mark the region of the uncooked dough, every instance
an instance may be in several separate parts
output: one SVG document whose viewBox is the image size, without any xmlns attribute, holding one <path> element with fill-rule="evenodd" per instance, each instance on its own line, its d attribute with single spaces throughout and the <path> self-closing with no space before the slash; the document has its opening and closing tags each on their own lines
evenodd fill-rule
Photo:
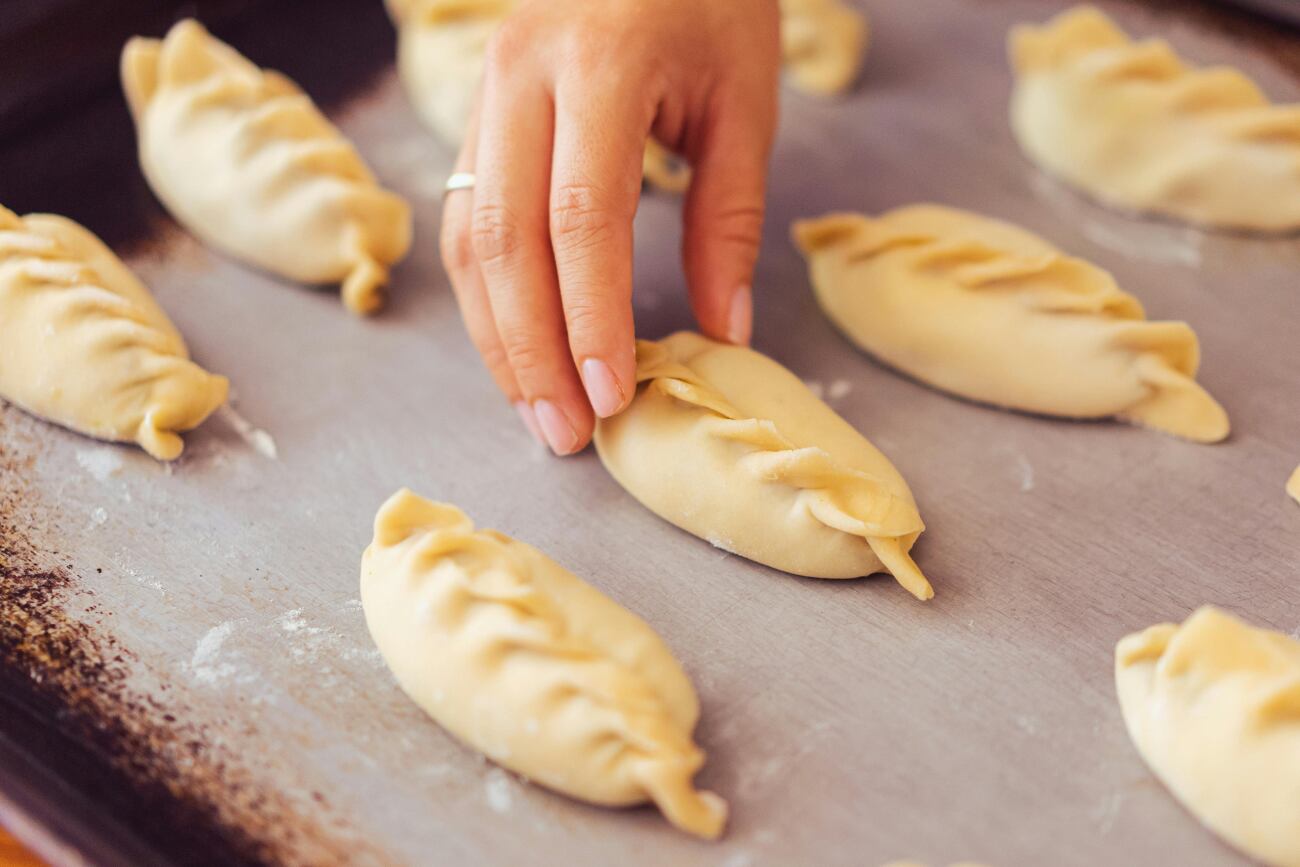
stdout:
<svg viewBox="0 0 1300 867">
<path fill-rule="evenodd" d="M 487 47 L 494 32 L 513 6 L 515 0 L 385 0 L 387 9 L 398 33 L 397 63 L 399 76 L 417 114 L 429 129 L 443 141 L 457 147 L 463 142 L 485 64 Z"/>
<path fill-rule="evenodd" d="M 643 178 L 654 186 L 667 192 L 683 193 L 690 187 L 691 173 L 690 167 L 683 158 L 675 154 L 651 137 L 646 142 L 643 158 Z"/>
<path fill-rule="evenodd" d="M 1116 681 L 1120 705 L 1129 734 L 1148 765 L 1190 812 L 1219 835 L 1251 856 L 1278 867 L 1300 867 L 1300 642 L 1286 635 L 1250 626 L 1209 605 L 1198 610 L 1181 626 L 1166 622 L 1122 639 L 1116 649 Z"/>
<path fill-rule="evenodd" d="M 1199 69 L 1189 66 L 1162 40 L 1133 41 L 1102 12 L 1088 5 L 1069 10 L 1044 26 L 1018 25 L 1010 35 L 1010 56 L 1017 77 L 1010 111 L 1014 132 L 1025 152 L 1044 169 L 1073 183 L 1107 204 L 1127 209 L 1157 213 L 1199 224 L 1251 230 L 1283 231 L 1300 228 L 1300 105 L 1274 105 L 1242 72 L 1226 67 Z"/>
<path fill-rule="evenodd" d="M 860 70 L 868 45 L 870 32 L 867 16 L 840 0 L 781 0 L 781 37 L 783 62 L 791 83 L 797 90 L 816 95 L 828 96 L 841 93 L 851 88 Z"/>
<path fill-rule="evenodd" d="M 178 433 L 196 427 L 227 399 L 228 381 L 193 364 L 181 335 L 135 275 L 95 235 L 73 221 L 55 215 L 31 214 L 21 218 L 0 206 L 0 396 L 34 414 L 87 435 L 109 441 L 136 442 L 156 459 L 173 460 L 185 447 Z"/>
<path fill-rule="evenodd" d="M 342 282 L 342 298 L 353 313 L 369 313 L 381 307 L 389 266 L 404 257 L 411 243 L 411 208 L 400 196 L 381 188 L 354 148 L 293 82 L 276 72 L 261 70 L 190 19 L 176 24 L 164 40 L 130 39 L 122 55 L 122 80 L 137 128 L 141 166 L 152 188 L 178 221 L 206 242 L 242 260 L 289 279 L 307 283 Z"/>
<path fill-rule="evenodd" d="M 1039 237 L 1010 224 L 943 206 L 918 205 L 894 210 L 874 219 L 854 214 L 837 214 L 796 223 L 793 235 L 808 259 L 817 298 L 830 319 L 855 343 L 888 364 L 939 389 L 998 406 L 1073 418 L 1113 417 L 1200 442 L 1220 441 L 1230 433 L 1225 410 L 1194 380 L 1200 359 L 1197 335 L 1183 322 L 1146 322 L 1142 306 L 1099 267 L 1065 255 Z"/>
<path fill-rule="evenodd" d="M 1290 478 L 1287 484 L 1287 492 L 1298 502 L 1300 502 L 1300 467 L 1297 468 Z"/>
<path fill-rule="evenodd" d="M 361 599 L 371 635 L 404 691 L 443 727 L 496 762 L 546 786 L 582 800 L 610 807 L 654 802 L 674 826 L 710 840 L 721 835 L 727 812 L 725 801 L 713 793 L 695 791 L 691 781 L 705 759 L 691 737 L 700 709 L 691 683 L 666 645 L 646 623 L 530 546 L 490 530 L 478 530 L 461 510 L 400 490 L 380 508 L 361 568 Z"/>
<path fill-rule="evenodd" d="M 624 413 L 598 422 L 594 439 L 602 462 L 618 482 L 657 515 L 723 549 L 793 574 L 824 578 L 852 578 L 885 571 L 921 600 L 933 597 L 932 587 L 907 553 L 924 528 L 907 483 L 884 455 L 817 397 L 789 370 L 751 349 L 714 342 L 695 333 L 681 331 L 659 342 L 637 341 L 637 395 Z"/>
</svg>

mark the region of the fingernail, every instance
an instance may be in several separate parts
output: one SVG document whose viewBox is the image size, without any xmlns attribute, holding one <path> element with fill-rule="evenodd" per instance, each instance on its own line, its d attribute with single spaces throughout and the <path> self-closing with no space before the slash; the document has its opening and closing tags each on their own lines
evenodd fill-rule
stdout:
<svg viewBox="0 0 1300 867">
<path fill-rule="evenodd" d="M 733 296 L 730 307 L 728 321 L 728 340 L 735 345 L 749 345 L 752 328 L 752 292 L 750 287 L 746 285 L 739 286 Z"/>
<path fill-rule="evenodd" d="M 514 402 L 514 406 L 523 423 L 531 435 L 536 439 L 539 444 L 546 445 L 546 442 L 538 423 L 537 419 L 532 407 L 525 401 Z"/>
<path fill-rule="evenodd" d="M 578 438 L 576 431 L 564 413 L 549 400 L 537 400 L 532 406 L 546 441 L 554 453 L 561 456 L 571 454 L 577 446 Z"/>
<path fill-rule="evenodd" d="M 602 418 L 608 417 L 616 413 L 623 406 L 624 394 L 610 367 L 602 360 L 590 358 L 582 362 L 582 376 L 585 389 L 595 413 Z"/>
</svg>

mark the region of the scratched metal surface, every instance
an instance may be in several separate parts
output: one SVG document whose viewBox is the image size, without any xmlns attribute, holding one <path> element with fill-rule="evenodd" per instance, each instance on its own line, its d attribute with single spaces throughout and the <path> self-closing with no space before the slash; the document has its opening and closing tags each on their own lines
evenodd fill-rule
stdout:
<svg viewBox="0 0 1300 867">
<path fill-rule="evenodd" d="M 1300 242 L 1211 235 L 1109 213 L 1041 176 L 1019 156 L 1004 119 L 1010 82 L 1001 44 L 1014 20 L 1043 18 L 1064 4 L 1022 0 L 871 3 L 876 38 L 861 88 L 848 99 L 825 103 L 787 94 L 772 178 L 770 218 L 757 278 L 757 345 L 824 390 L 835 407 L 883 449 L 910 480 L 929 527 L 916 552 L 938 595 L 921 605 L 887 578 L 833 583 L 789 577 L 723 553 L 654 518 L 608 478 L 591 452 L 562 462 L 542 455 L 498 397 L 465 338 L 436 255 L 439 186 L 451 156 L 420 130 L 391 74 L 335 116 L 387 183 L 413 198 L 417 220 L 415 255 L 397 270 L 391 306 L 372 322 L 348 317 L 334 294 L 289 286 L 234 265 L 170 230 L 132 261 L 185 332 L 199 361 L 233 378 L 239 414 L 275 437 L 279 459 L 259 455 L 228 422 L 216 419 L 188 437 L 185 459 L 167 469 L 132 448 L 103 445 L 0 409 L 7 580 L 33 599 L 7 612 L 31 622 L 11 657 L 55 671 L 77 659 L 66 693 L 97 713 L 124 780 L 145 781 L 195 815 L 242 859 L 301 864 L 871 864 L 909 855 L 935 864 L 971 858 L 997 865 L 1244 864 L 1168 797 L 1128 743 L 1113 696 L 1110 653 L 1121 635 L 1212 601 L 1286 632 L 1300 627 L 1300 511 L 1281 491 L 1300 456 Z M 616 812 L 589 808 L 518 781 L 456 744 L 401 695 L 371 647 L 357 597 L 358 562 L 376 506 L 399 485 L 459 504 L 480 522 L 533 543 L 654 624 L 687 665 L 704 702 L 698 737 L 710 759 L 698 782 L 727 796 L 734 812 L 726 840 L 710 846 L 676 834 L 650 809 Z M 949 398 L 887 371 L 848 346 L 818 313 L 786 231 L 791 219 L 839 207 L 875 211 L 918 200 L 941 201 L 1013 220 L 1108 268 L 1159 317 L 1190 320 L 1204 342 L 1203 382 L 1230 410 L 1236 433 L 1222 446 L 1198 446 L 1117 424 L 1076 424 L 1004 413 Z M 650 196 L 638 214 L 636 308 L 639 332 L 652 337 L 689 324 L 677 265 L 678 203 Z M 1245 67 L 1277 98 L 1300 98 L 1298 83 L 1262 52 L 1205 24 L 1107 3 L 1134 30 L 1165 32 L 1191 56 Z"/>
</svg>

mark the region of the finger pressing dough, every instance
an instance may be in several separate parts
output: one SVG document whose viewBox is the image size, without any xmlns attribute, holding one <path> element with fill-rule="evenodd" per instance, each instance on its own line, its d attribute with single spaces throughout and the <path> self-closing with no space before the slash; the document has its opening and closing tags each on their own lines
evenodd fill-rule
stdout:
<svg viewBox="0 0 1300 867">
<path fill-rule="evenodd" d="M 411 240 L 411 210 L 403 198 L 381 188 L 353 147 L 293 82 L 276 72 L 261 70 L 190 19 L 176 24 L 162 41 L 134 37 L 122 55 L 122 80 L 137 129 L 141 167 L 155 193 L 179 222 L 207 243 L 249 263 L 292 280 L 308 283 L 342 282 L 342 298 L 353 313 L 369 313 L 381 306 L 389 267 L 407 254 Z"/>
<path fill-rule="evenodd" d="M 1287 484 L 1287 492 L 1298 502 L 1300 502 L 1300 467 L 1297 468 L 1290 478 Z"/>
<path fill-rule="evenodd" d="M 947 207 L 921 204 L 892 211 L 874 219 L 854 214 L 836 214 L 795 223 L 794 236 L 808 260 L 816 295 L 827 315 L 857 345 L 894 367 L 933 386 L 967 398 L 1009 408 L 1073 418 L 1118 418 L 1199 442 L 1219 442 L 1230 433 L 1226 412 L 1194 379 L 1199 363 L 1199 343 L 1193 330 L 1183 322 L 1148 322 L 1139 301 L 1119 288 L 1107 271 L 1065 255 L 1037 236 L 1009 224 Z"/>
<path fill-rule="evenodd" d="M 1104 202 L 1120 208 L 1157 213 L 1200 224 L 1242 229 L 1281 231 L 1300 227 L 1300 105 L 1274 105 L 1242 72 L 1226 67 L 1199 69 L 1187 65 L 1164 40 L 1134 41 L 1098 9 L 1081 5 L 1042 26 L 1019 25 L 1010 35 L 1010 56 L 1017 77 L 1010 111 L 1014 132 L 1025 152 L 1042 167 L 1082 188 Z"/>
<path fill-rule="evenodd" d="M 376 516 L 373 541 L 361 560 L 361 599 L 371 635 L 404 691 L 443 727 L 496 762 L 571 797 L 605 806 L 627 806 L 653 801 L 676 827 L 710 840 L 721 835 L 727 804 L 714 793 L 696 791 L 690 782 L 705 758 L 690 736 L 700 713 L 693 687 L 666 645 L 647 624 L 530 546 L 490 530 L 478 530 L 459 509 L 400 490 L 383 505 Z"/>
<path fill-rule="evenodd" d="M 691 332 L 680 332 L 658 342 L 637 341 L 637 395 L 624 413 L 599 421 L 594 438 L 602 462 L 618 482 L 657 515 L 723 549 L 793 574 L 824 578 L 851 578 L 887 571 L 920 600 L 933 597 L 932 587 L 907 553 L 924 528 L 907 483 L 884 455 L 819 399 L 795 375 L 771 359 L 749 349 L 718 343 Z"/>
<path fill-rule="evenodd" d="M 1185 807 L 1212 830 L 1251 856 L 1278 867 L 1300 867 L 1300 642 L 1282 634 L 1250 626 L 1208 605 L 1199 610 L 1180 626 L 1166 622 L 1122 639 L 1116 648 L 1116 681 L 1121 709 L 1129 733 L 1145 761 Z"/>
<path fill-rule="evenodd" d="M 791 83 L 796 89 L 816 95 L 834 95 L 848 90 L 856 79 L 868 46 L 869 26 L 867 16 L 840 0 L 781 0 L 781 37 L 783 62 Z"/>
<path fill-rule="evenodd" d="M 228 381 L 193 364 L 181 335 L 134 274 L 94 234 L 67 218 L 43 214 L 17 215 L 0 206 L 0 396 L 34 414 L 87 435 L 109 441 L 136 442 L 155 458 L 168 461 L 181 455 L 184 445 L 178 433 L 196 427 L 227 399 Z"/>
</svg>

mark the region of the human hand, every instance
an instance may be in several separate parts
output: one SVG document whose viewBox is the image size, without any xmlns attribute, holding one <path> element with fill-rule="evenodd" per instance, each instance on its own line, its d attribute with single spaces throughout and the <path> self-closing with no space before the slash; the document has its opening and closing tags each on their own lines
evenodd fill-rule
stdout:
<svg viewBox="0 0 1300 867">
<path fill-rule="evenodd" d="M 640 194 L 643 150 L 648 134 L 683 156 L 694 170 L 685 205 L 684 262 L 691 303 L 702 332 L 719 340 L 748 344 L 752 318 L 751 278 L 761 236 L 767 161 L 776 120 L 779 61 L 779 24 L 777 0 L 520 0 L 492 39 L 479 100 L 456 169 L 476 174 L 476 187 L 448 193 L 443 212 L 442 253 L 470 336 L 499 385 L 533 434 L 561 456 L 581 450 L 590 439 L 596 416 L 608 417 L 624 409 L 635 393 L 635 358 L 632 304 L 632 222 Z"/>
</svg>

